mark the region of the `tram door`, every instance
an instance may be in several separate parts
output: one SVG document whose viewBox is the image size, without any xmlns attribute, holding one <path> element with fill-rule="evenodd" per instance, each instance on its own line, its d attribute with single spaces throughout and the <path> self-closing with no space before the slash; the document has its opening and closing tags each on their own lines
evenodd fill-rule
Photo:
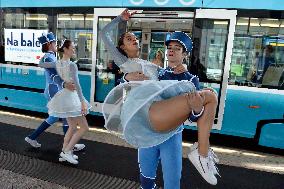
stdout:
<svg viewBox="0 0 284 189">
<path fill-rule="evenodd" d="M 189 66 L 189 71 L 193 74 L 198 75 L 202 87 L 211 87 L 215 89 L 218 93 L 218 105 L 213 128 L 216 129 L 221 129 L 223 117 L 229 73 L 232 52 L 237 10 L 231 10 L 197 9 L 195 18 L 194 22 L 193 35 L 193 42 L 194 46 L 191 57 L 191 62 Z"/>
</svg>

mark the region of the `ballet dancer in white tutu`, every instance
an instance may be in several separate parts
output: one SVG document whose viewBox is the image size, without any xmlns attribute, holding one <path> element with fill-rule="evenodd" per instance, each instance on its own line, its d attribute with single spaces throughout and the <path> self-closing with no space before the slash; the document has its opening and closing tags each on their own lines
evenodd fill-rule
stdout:
<svg viewBox="0 0 284 189">
<path fill-rule="evenodd" d="M 60 154 L 61 158 L 73 164 L 78 164 L 78 156 L 74 155 L 72 149 L 73 151 L 74 146 L 81 138 L 88 129 L 88 124 L 85 115 L 87 115 L 89 110 L 91 106 L 86 100 L 83 95 L 78 76 L 78 69 L 76 63 L 71 61 L 70 58 L 74 55 L 75 51 L 74 45 L 71 40 L 66 39 L 61 42 L 61 45 L 58 50 L 61 53 L 63 53 L 62 57 L 59 61 L 50 63 L 40 63 L 39 66 L 46 68 L 55 67 L 59 75 L 64 81 L 69 82 L 73 82 L 76 87 L 76 91 L 71 91 L 64 88 L 55 95 L 47 104 L 48 110 L 49 115 L 61 118 L 66 118 L 69 126 L 69 128 L 64 138 L 64 142 L 63 144 L 62 151 Z M 79 130 L 76 126 L 80 126 Z"/>
</svg>

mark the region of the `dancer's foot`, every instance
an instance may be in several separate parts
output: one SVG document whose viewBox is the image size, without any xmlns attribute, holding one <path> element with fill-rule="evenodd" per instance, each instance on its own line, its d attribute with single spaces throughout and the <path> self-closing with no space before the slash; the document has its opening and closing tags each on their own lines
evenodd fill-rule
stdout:
<svg viewBox="0 0 284 189">
<path fill-rule="evenodd" d="M 196 149 L 192 151 L 188 154 L 188 157 L 189 159 L 198 171 L 205 180 L 212 185 L 216 185 L 217 183 L 217 178 L 216 178 L 212 169 L 212 168 L 209 156 L 205 157 L 204 157 L 200 155 L 199 156 L 198 149 Z"/>
<path fill-rule="evenodd" d="M 30 139 L 29 137 L 25 137 L 25 141 L 31 145 L 32 147 L 36 148 L 40 148 L 41 146 L 42 145 L 35 140 Z"/>
<path fill-rule="evenodd" d="M 74 158 L 72 152 L 73 151 L 64 152 L 63 150 L 60 154 L 60 158 L 61 157 L 67 161 L 72 164 L 78 164 L 78 161 L 75 159 Z"/>
<path fill-rule="evenodd" d="M 209 166 L 211 167 L 211 171 L 212 170 L 214 175 L 218 175 L 220 177 L 222 176 L 220 175 L 218 167 L 216 166 L 216 162 L 213 160 L 215 159 L 213 159 L 209 156 L 210 161 L 209 162 Z"/>
<path fill-rule="evenodd" d="M 67 161 L 65 159 L 60 156 L 59 157 L 59 162 L 62 162 Z M 73 154 L 73 158 L 76 160 L 78 160 L 78 156 Z"/>
<path fill-rule="evenodd" d="M 214 163 L 219 163 L 219 161 L 220 161 L 218 157 L 215 153 L 211 147 L 209 147 L 208 154 L 208 156 L 214 160 Z M 190 147 L 190 151 L 192 151 L 196 149 L 198 149 L 198 142 L 196 142 Z"/>
<path fill-rule="evenodd" d="M 216 164 L 220 162 L 218 161 L 220 161 L 218 157 L 215 153 L 212 148 L 209 147 L 208 154 L 209 158 L 210 162 L 209 160 L 209 165 L 210 165 L 212 170 L 214 174 L 214 175 L 218 175 L 220 178 L 221 176 L 219 172 L 219 170 Z M 198 149 L 198 142 L 195 142 L 190 148 L 190 152 L 194 151 L 194 150 Z"/>
<path fill-rule="evenodd" d="M 85 147 L 85 145 L 83 144 L 75 144 L 74 147 L 74 149 L 72 150 L 76 151 L 80 151 L 84 149 Z"/>
</svg>

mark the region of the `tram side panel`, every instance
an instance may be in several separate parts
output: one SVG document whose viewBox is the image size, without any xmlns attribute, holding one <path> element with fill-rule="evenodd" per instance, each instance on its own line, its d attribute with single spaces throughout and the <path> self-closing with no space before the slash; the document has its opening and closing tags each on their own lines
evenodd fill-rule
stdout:
<svg viewBox="0 0 284 189">
<path fill-rule="evenodd" d="M 9 86 L 13 86 L 26 87 L 32 89 L 44 89 L 45 87 L 45 81 L 44 70 L 36 67 L 27 66 L 7 65 L 3 65 L 2 70 L 2 78 L 0 82 L 5 85 Z"/>
<path fill-rule="evenodd" d="M 262 129 L 258 140 L 260 145 L 264 146 L 277 148 L 284 149 L 284 138 L 283 140 L 284 132 L 284 124 L 283 119 L 281 124 L 281 122 L 275 123 L 269 123 L 264 125 Z"/>
<path fill-rule="evenodd" d="M 268 120 L 283 119 L 284 101 L 283 94 L 264 93 L 263 92 L 240 90 L 236 90 L 228 89 L 227 93 L 224 116 L 221 132 L 219 133 L 228 135 L 244 137 L 249 138 L 254 138 L 257 132 L 257 127 L 259 122 L 263 120 Z M 283 139 L 284 126 L 283 121 L 282 123 L 270 125 L 265 125 L 264 129 L 262 130 L 258 140 L 260 145 L 284 149 L 284 137 Z"/>
<path fill-rule="evenodd" d="M 36 67 L 16 65 L 10 65 L 6 64 L 1 66 L 2 77 L 0 83 L 3 87 L 0 88 L 0 105 L 10 107 L 34 111 L 43 112 L 47 112 L 46 105 L 46 100 L 43 95 L 43 91 L 45 86 L 45 78 L 43 70 Z"/>
<path fill-rule="evenodd" d="M 3 87 L 0 88 L 0 105 L 3 106 L 11 107 L 15 108 L 28 110 L 42 112 L 48 112 L 46 107 L 47 101 L 44 96 L 45 80 L 44 70 L 36 67 L 34 67 L 26 66 L 28 67 L 12 65 L 10 66 L 1 67 L 2 77 L 0 83 Z M 80 74 L 79 77 L 83 93 L 86 99 L 88 100 L 90 99 L 91 77 L 89 74 Z"/>
<path fill-rule="evenodd" d="M 33 111 L 43 112 L 47 112 L 46 105 L 47 102 L 42 93 L 28 91 L 20 90 L 5 88 L 0 88 L 0 105 L 9 107 L 21 109 Z"/>
</svg>

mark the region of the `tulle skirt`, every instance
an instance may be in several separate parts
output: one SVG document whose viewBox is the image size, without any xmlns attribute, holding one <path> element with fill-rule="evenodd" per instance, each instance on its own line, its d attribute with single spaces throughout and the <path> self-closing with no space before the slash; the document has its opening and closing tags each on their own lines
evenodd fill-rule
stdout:
<svg viewBox="0 0 284 189">
<path fill-rule="evenodd" d="M 53 98 L 48 102 L 47 106 L 49 115 L 56 117 L 63 118 L 73 117 L 77 117 L 82 115 L 81 110 L 81 103 L 78 95 L 76 91 L 71 91 L 67 89 L 64 88 L 55 94 Z M 88 113 L 91 107 L 89 103 L 85 100 L 86 103 L 88 107 Z"/>
<path fill-rule="evenodd" d="M 189 92 L 193 92 L 196 90 L 194 84 L 189 81 L 178 81 L 166 80 L 164 81 L 153 81 L 133 82 L 123 83 L 117 86 L 109 93 L 104 102 L 103 107 L 103 113 L 105 120 L 105 128 L 124 139 L 131 145 L 138 148 L 145 148 L 159 145 L 181 130 L 181 128 L 177 128 L 174 130 L 167 132 L 157 132 L 153 130 L 149 118 L 149 110 L 153 102 L 163 100 Z"/>
</svg>

